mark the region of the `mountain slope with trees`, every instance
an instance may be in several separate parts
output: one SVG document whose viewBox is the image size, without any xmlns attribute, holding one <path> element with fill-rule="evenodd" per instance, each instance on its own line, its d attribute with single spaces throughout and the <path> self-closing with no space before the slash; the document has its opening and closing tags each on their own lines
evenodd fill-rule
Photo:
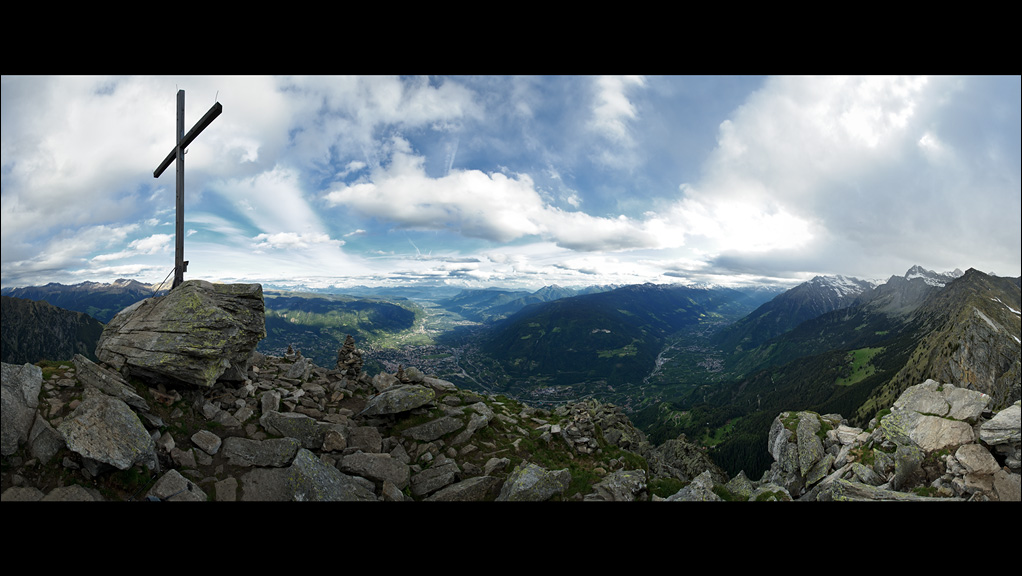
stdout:
<svg viewBox="0 0 1022 576">
<path fill-rule="evenodd" d="M 44 301 L 36 301 L 0 295 L 0 315 L 2 319 L 0 331 L 2 342 L 2 361 L 8 363 L 33 363 L 47 359 L 69 359 L 78 353 L 94 360 L 96 345 L 103 330 L 103 324 L 84 313 L 61 309 Z"/>
<path fill-rule="evenodd" d="M 521 385 L 525 381 L 550 385 L 563 385 L 589 380 L 601 380 L 613 385 L 641 382 L 653 368 L 667 338 L 683 330 L 711 324 L 725 324 L 743 316 L 760 303 L 757 297 L 738 290 L 722 288 L 693 288 L 677 285 L 644 284 L 624 287 L 609 291 L 566 298 L 527 307 L 503 321 L 495 323 L 480 345 L 481 351 L 502 364 L 509 375 Z"/>
</svg>

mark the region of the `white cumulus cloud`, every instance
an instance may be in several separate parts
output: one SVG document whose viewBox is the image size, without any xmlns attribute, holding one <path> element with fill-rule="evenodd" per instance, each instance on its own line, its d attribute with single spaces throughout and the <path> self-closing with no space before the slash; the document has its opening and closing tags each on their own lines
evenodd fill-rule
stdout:
<svg viewBox="0 0 1022 576">
<path fill-rule="evenodd" d="M 454 170 L 439 178 L 428 177 L 423 167 L 423 158 L 414 154 L 406 142 L 396 141 L 389 165 L 376 169 L 369 180 L 337 187 L 324 196 L 330 206 L 343 206 L 365 216 L 391 222 L 400 228 L 430 230 L 450 229 L 464 236 L 502 243 L 533 236 L 576 250 L 619 250 L 658 246 L 663 242 L 654 230 L 661 222 L 654 220 L 635 220 L 621 216 L 613 218 L 592 216 L 583 212 L 565 211 L 547 204 L 527 174 L 486 173 L 478 170 Z"/>
</svg>

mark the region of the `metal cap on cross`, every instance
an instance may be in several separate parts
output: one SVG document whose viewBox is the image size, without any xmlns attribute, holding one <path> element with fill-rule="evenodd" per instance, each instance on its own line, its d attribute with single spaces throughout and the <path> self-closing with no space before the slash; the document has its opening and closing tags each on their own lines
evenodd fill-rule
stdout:
<svg viewBox="0 0 1022 576">
<path fill-rule="evenodd" d="M 175 137 L 176 141 L 175 146 L 154 172 L 154 178 L 158 178 L 171 163 L 176 159 L 176 216 L 175 239 L 175 263 L 174 278 L 172 289 L 181 284 L 188 264 L 184 259 L 184 150 L 222 111 L 222 105 L 217 101 L 206 114 L 185 134 L 184 127 L 185 90 L 179 90 L 177 94 L 177 117 Z"/>
</svg>

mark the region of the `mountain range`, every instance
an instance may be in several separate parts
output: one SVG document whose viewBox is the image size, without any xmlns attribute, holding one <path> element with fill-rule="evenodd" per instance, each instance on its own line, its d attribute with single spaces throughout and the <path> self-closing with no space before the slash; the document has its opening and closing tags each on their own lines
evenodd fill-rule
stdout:
<svg viewBox="0 0 1022 576">
<path fill-rule="evenodd" d="M 738 346 L 722 350 L 724 377 L 717 383 L 679 390 L 684 392 L 634 418 L 654 439 L 684 433 L 692 436 L 727 427 L 730 435 L 716 447 L 715 459 L 726 469 L 733 470 L 740 464 L 748 471 L 758 469 L 746 460 L 765 441 L 764 414 L 783 404 L 820 412 L 850 414 L 853 423 L 866 422 L 893 402 L 908 386 L 930 378 L 976 389 L 991 395 L 996 410 L 1019 399 L 1020 278 L 999 278 L 971 269 L 964 273 L 938 274 L 914 268 L 903 276 L 894 276 L 885 283 L 861 291 L 850 303 L 805 321 L 790 330 L 747 349 Z M 814 292 L 796 288 L 776 297 L 774 301 L 805 298 Z M 744 327 L 754 325 L 753 319 L 768 317 L 762 308 L 750 314 Z M 721 333 L 716 336 L 718 342 L 734 343 Z M 775 301 L 765 308 L 779 307 Z M 801 308 L 788 302 L 789 309 Z M 813 301 L 821 301 L 817 292 Z"/>
<path fill-rule="evenodd" d="M 50 283 L 43 286 L 36 286 L 12 288 L 2 288 L 1 295 L 30 300 L 45 301 L 57 307 L 86 314 L 105 324 L 111 320 L 116 314 L 128 306 L 143 299 L 164 293 L 159 286 L 144 284 L 134 280 L 118 279 L 111 283 L 85 282 L 79 284 L 69 285 Z"/>
<path fill-rule="evenodd" d="M 800 324 L 834 310 L 845 308 L 853 304 L 860 296 L 873 290 L 876 286 L 873 282 L 840 276 L 818 276 L 779 295 L 715 335 L 712 342 L 726 350 L 737 350 L 754 348 L 771 339 L 793 329 Z"/>
<path fill-rule="evenodd" d="M 754 474 L 770 421 L 779 411 L 793 409 L 845 414 L 861 425 L 886 408 L 908 387 L 930 378 L 981 391 L 991 396 L 997 409 L 1019 399 L 1021 279 L 997 277 L 973 270 L 938 273 L 916 266 L 881 283 L 842 276 L 820 276 L 784 292 L 655 284 L 577 289 L 552 286 L 535 292 L 496 289 L 435 292 L 427 289 L 398 292 L 366 288 L 361 296 L 266 292 L 268 338 L 264 342 L 276 350 L 294 342 L 322 365 L 329 365 L 346 334 L 353 333 L 371 349 L 383 341 L 396 346 L 444 341 L 430 336 L 429 321 L 451 317 L 473 325 L 455 344 L 429 348 L 428 356 L 450 362 L 450 371 L 439 376 L 487 382 L 488 390 L 534 400 L 555 391 L 561 399 L 591 395 L 619 402 L 632 412 L 633 421 L 656 443 L 682 434 L 707 447 L 723 469 Z M 154 293 L 154 287 L 123 279 L 111 285 L 88 284 L 4 289 L 4 296 L 31 297 L 107 320 L 122 308 Z M 5 351 L 25 346 L 7 338 L 8 326 L 59 325 L 22 306 L 15 313 L 4 300 Z M 413 348 L 404 361 L 406 367 L 423 360 Z M 40 340 L 18 328 L 21 341 Z M 15 315 L 26 315 L 28 321 L 10 321 Z"/>
<path fill-rule="evenodd" d="M 509 290 L 497 288 L 477 289 L 466 289 L 453 296 L 440 299 L 436 302 L 445 309 L 459 314 L 467 319 L 483 323 L 491 323 L 508 317 L 530 305 L 553 301 L 571 297 L 608 291 L 616 288 L 612 286 L 595 286 L 580 288 L 568 288 L 552 285 L 532 292 L 521 290 Z"/>
</svg>

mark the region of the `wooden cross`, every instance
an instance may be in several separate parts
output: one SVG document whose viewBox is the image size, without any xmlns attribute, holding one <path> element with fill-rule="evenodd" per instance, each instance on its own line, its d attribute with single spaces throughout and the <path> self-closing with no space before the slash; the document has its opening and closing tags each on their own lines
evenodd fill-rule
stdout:
<svg viewBox="0 0 1022 576">
<path fill-rule="evenodd" d="M 175 277 L 171 289 L 175 288 L 183 282 L 183 274 L 186 270 L 188 262 L 183 260 L 184 244 L 184 163 L 185 149 L 194 139 L 204 129 L 222 112 L 222 106 L 218 101 L 192 128 L 186 135 L 184 131 L 184 119 L 185 97 L 184 89 L 177 92 L 177 104 L 176 145 L 164 160 L 154 172 L 154 178 L 158 178 L 171 163 L 176 158 L 176 217 L 175 240 Z"/>
</svg>

